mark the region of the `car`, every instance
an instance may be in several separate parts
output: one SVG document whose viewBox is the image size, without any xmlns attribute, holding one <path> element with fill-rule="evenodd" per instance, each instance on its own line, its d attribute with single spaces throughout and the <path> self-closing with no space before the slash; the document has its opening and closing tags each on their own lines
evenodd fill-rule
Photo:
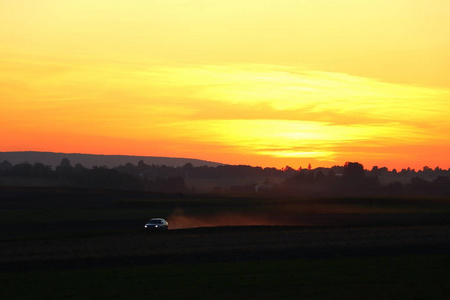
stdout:
<svg viewBox="0 0 450 300">
<path fill-rule="evenodd" d="M 161 218 L 152 218 L 145 224 L 144 228 L 147 230 L 152 230 L 163 231 L 168 230 L 169 225 L 167 221 L 165 219 Z"/>
</svg>

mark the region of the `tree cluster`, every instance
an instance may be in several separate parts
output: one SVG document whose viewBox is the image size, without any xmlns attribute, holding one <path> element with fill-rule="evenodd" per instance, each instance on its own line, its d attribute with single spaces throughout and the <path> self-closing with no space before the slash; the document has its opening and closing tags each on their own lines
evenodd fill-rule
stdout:
<svg viewBox="0 0 450 300">
<path fill-rule="evenodd" d="M 139 177 L 148 179 L 153 178 L 181 177 L 186 178 L 208 179 L 229 178 L 258 177 L 284 177 L 290 174 L 293 175 L 296 171 L 291 168 L 287 169 L 283 169 L 254 167 L 245 165 L 220 165 L 216 167 L 203 166 L 195 167 L 190 163 L 188 163 L 181 167 L 175 167 L 163 165 L 147 165 L 141 159 L 136 166 L 128 162 L 126 165 L 117 167 L 114 169 L 122 173 L 132 174 Z"/>
<path fill-rule="evenodd" d="M 363 165 L 356 162 L 349 162 L 342 166 L 335 166 L 330 168 L 302 169 L 296 170 L 288 166 L 282 169 L 254 167 L 243 165 L 223 165 L 215 167 L 202 166 L 194 167 L 190 162 L 181 167 L 174 167 L 162 165 L 148 165 L 141 161 L 136 165 L 130 163 L 114 168 L 100 167 L 86 168 L 79 164 L 72 166 L 69 160 L 65 158 L 54 170 L 49 166 L 39 163 L 32 164 L 24 163 L 13 165 L 7 161 L 0 162 L 0 177 L 13 177 L 44 178 L 63 185 L 69 184 L 73 186 L 133 190 L 141 190 L 158 192 L 179 193 L 195 192 L 194 188 L 188 189 L 185 182 L 186 179 L 222 179 L 226 178 L 260 180 L 260 182 L 249 183 L 248 180 L 228 188 L 218 186 L 214 188 L 212 192 L 221 192 L 267 194 L 283 194 L 322 197 L 357 196 L 390 196 L 431 195 L 446 196 L 450 195 L 450 170 L 445 170 L 438 168 L 433 169 L 426 167 L 418 171 L 409 168 L 398 171 L 385 168 L 374 167 L 370 170 L 364 169 Z M 276 184 L 271 181 L 277 178 Z"/>
<path fill-rule="evenodd" d="M 3 161 L 0 165 L 0 176 L 16 178 L 40 178 L 47 179 L 51 182 L 57 185 L 68 186 L 66 185 L 87 188 L 99 188 L 129 190 L 141 190 L 159 192 L 175 192 L 179 193 L 187 191 L 183 178 L 179 176 L 173 177 L 148 179 L 133 175 L 132 173 L 122 172 L 115 168 L 100 167 L 86 168 L 79 164 L 72 166 L 69 160 L 65 157 L 61 162 L 54 170 L 49 166 L 38 163 L 33 164 L 23 163 L 13 165 L 7 161 Z"/>
<path fill-rule="evenodd" d="M 389 172 L 387 168 L 373 167 L 370 171 L 364 169 L 363 165 L 356 162 L 347 162 L 343 167 L 337 166 L 329 169 L 301 170 L 295 175 L 289 178 L 276 188 L 278 193 L 300 194 L 310 196 L 333 197 L 361 196 L 365 197 L 384 196 L 450 196 L 450 170 L 444 170 L 437 168 L 433 170 L 425 166 L 422 171 L 417 171 L 409 169 L 398 172 L 395 169 Z"/>
</svg>

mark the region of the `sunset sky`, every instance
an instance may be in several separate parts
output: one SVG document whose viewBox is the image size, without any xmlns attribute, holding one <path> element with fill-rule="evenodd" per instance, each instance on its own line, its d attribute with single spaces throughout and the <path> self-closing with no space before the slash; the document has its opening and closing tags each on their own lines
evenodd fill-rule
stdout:
<svg viewBox="0 0 450 300">
<path fill-rule="evenodd" d="M 194 158 L 230 164 L 242 164 L 266 167 L 329 167 L 351 161 L 361 162 L 368 169 L 375 165 L 395 168 L 450 167 L 450 0 L 225 0 L 41 0 L 0 0 L 0 151 L 46 151 L 72 153 L 113 154 Z"/>
</svg>

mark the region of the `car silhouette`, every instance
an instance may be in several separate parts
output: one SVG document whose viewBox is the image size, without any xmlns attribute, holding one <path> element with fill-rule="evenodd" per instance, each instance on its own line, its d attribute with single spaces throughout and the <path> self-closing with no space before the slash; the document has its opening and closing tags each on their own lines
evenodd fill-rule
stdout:
<svg viewBox="0 0 450 300">
<path fill-rule="evenodd" d="M 153 218 L 147 222 L 144 227 L 147 230 L 152 230 L 163 231 L 168 230 L 169 223 L 164 219 L 162 218 Z"/>
</svg>

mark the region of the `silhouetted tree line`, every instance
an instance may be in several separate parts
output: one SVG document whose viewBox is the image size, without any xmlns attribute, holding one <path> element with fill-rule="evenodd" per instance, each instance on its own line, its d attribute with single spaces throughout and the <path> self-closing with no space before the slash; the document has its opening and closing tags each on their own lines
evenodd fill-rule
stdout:
<svg viewBox="0 0 450 300">
<path fill-rule="evenodd" d="M 285 177 L 290 170 L 281 170 L 274 168 L 269 168 L 253 167 L 245 165 L 220 165 L 216 167 L 204 166 L 194 167 L 190 162 L 181 167 L 175 167 L 163 165 L 147 165 L 141 159 L 136 166 L 128 162 L 125 166 L 121 166 L 114 168 L 120 172 L 132 174 L 144 178 L 161 178 L 176 177 L 204 179 L 234 178 L 253 177 L 274 177 L 281 176 Z M 295 171 L 296 170 L 292 170 L 294 175 Z"/>
<path fill-rule="evenodd" d="M 16 177 L 45 178 L 68 182 L 81 187 L 94 187 L 162 192 L 183 193 L 195 191 L 187 188 L 185 182 L 185 178 L 209 179 L 232 178 L 267 178 L 260 183 L 236 185 L 229 188 L 216 187 L 213 192 L 257 193 L 274 194 L 286 194 L 323 197 L 350 196 L 391 196 L 430 195 L 445 196 L 450 195 L 450 169 L 444 170 L 437 167 L 433 169 L 424 166 L 422 170 L 407 169 L 390 171 L 384 167 L 380 168 L 376 166 L 369 170 L 364 169 L 362 164 L 355 162 L 349 162 L 342 166 L 335 166 L 330 168 L 302 169 L 296 170 L 288 166 L 282 169 L 254 167 L 243 165 L 223 165 L 215 167 L 202 166 L 194 167 L 190 162 L 181 167 L 175 167 L 163 165 L 148 165 L 141 161 L 136 165 L 130 163 L 114 168 L 100 167 L 86 168 L 79 164 L 72 166 L 68 159 L 63 159 L 60 164 L 54 170 L 49 166 L 39 163 L 32 164 L 24 163 L 13 165 L 7 161 L 0 162 L 0 176 Z M 278 183 L 272 183 L 270 179 L 278 178 Z"/>
<path fill-rule="evenodd" d="M 356 162 L 347 162 L 343 167 L 337 166 L 327 169 L 301 170 L 295 175 L 286 179 L 283 183 L 276 187 L 278 193 L 302 194 L 308 196 L 324 196 L 322 197 L 350 196 L 446 196 L 450 195 L 450 170 L 443 170 L 439 168 L 432 169 L 424 166 L 423 170 L 417 171 L 409 169 L 405 169 L 400 172 L 395 170 L 390 171 L 386 168 L 373 167 L 370 171 L 364 169 L 363 165 Z"/>
<path fill-rule="evenodd" d="M 173 177 L 148 179 L 133 175 L 132 173 L 122 172 L 115 168 L 101 167 L 94 167 L 90 169 L 83 167 L 80 163 L 73 166 L 67 158 L 64 158 L 58 166 L 54 170 L 49 166 L 38 163 L 33 164 L 23 163 L 13 165 L 7 161 L 3 161 L 0 165 L 0 176 L 34 178 L 39 178 L 48 179 L 61 185 L 67 185 L 90 188 L 105 188 L 129 190 L 142 190 L 160 192 L 170 192 L 179 193 L 188 191 L 183 178 L 179 176 Z"/>
</svg>

